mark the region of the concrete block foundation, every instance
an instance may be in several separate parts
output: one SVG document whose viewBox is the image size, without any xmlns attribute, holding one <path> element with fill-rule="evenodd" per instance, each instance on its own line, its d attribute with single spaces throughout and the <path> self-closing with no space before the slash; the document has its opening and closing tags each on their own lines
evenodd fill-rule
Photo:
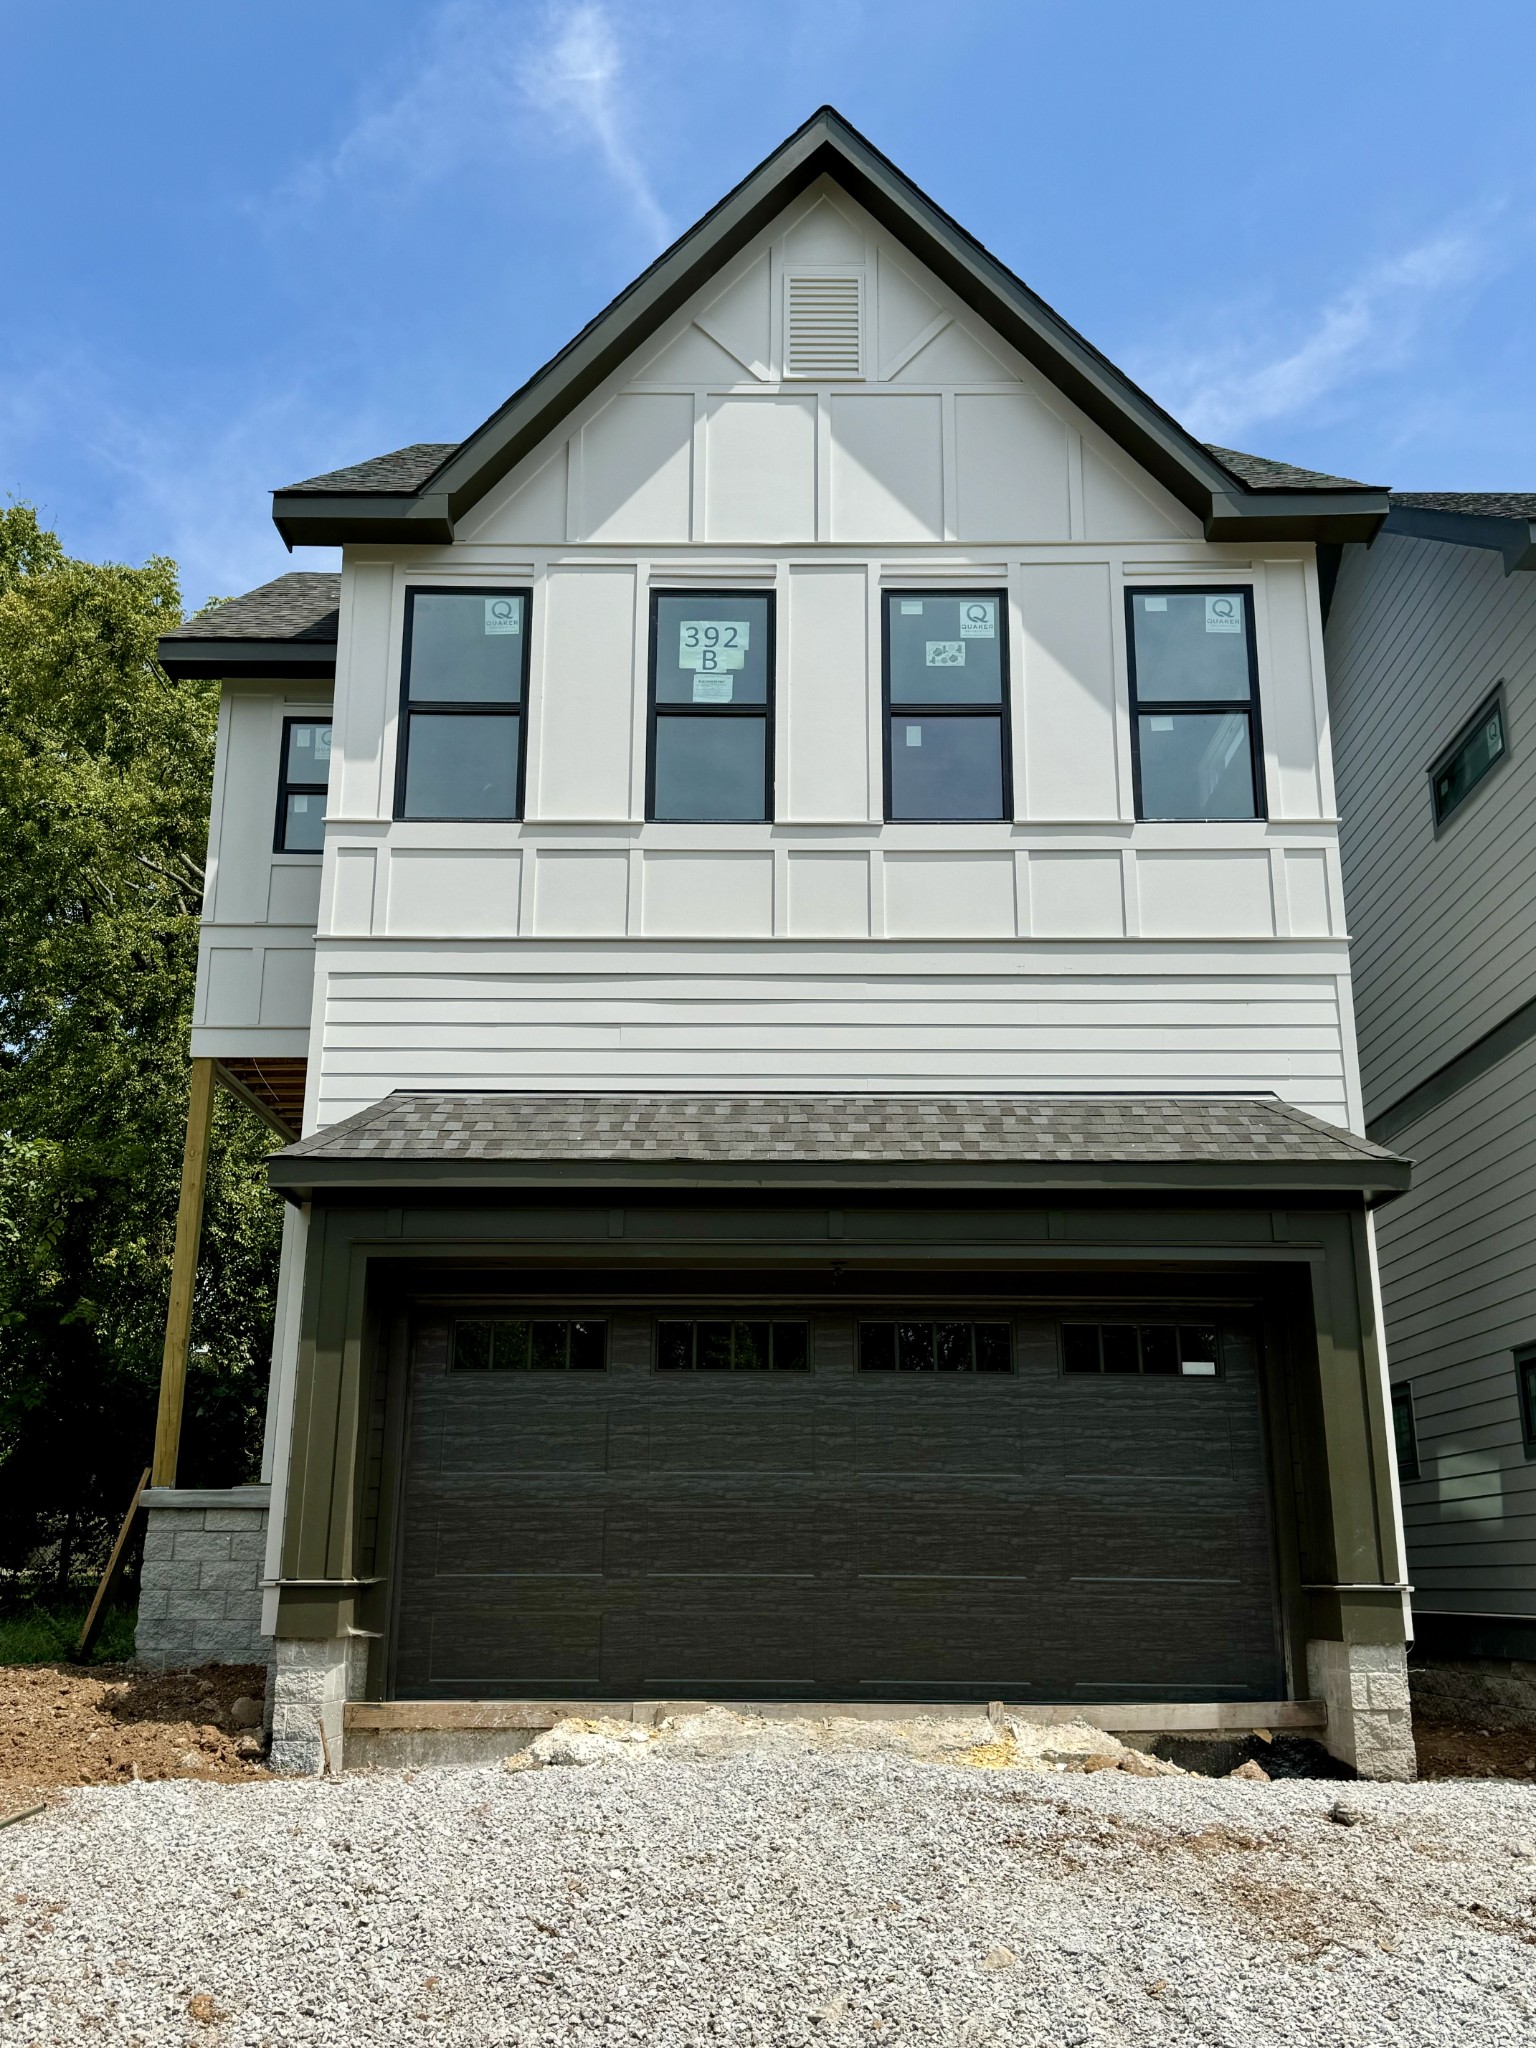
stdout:
<svg viewBox="0 0 1536 2048">
<path fill-rule="evenodd" d="M 313 1640 L 277 1637 L 270 1686 L 270 1766 L 276 1772 L 293 1775 L 326 1775 L 341 1772 L 344 1761 L 346 1703 L 362 1691 L 366 1676 L 368 1640 L 364 1635 Z"/>
<path fill-rule="evenodd" d="M 138 1610 L 135 1653 L 138 1663 L 161 1669 L 210 1663 L 265 1664 L 271 1657 L 271 1639 L 260 1631 L 269 1488 L 255 1485 L 226 1489 L 151 1488 L 142 1495 L 148 1514 Z"/>
</svg>

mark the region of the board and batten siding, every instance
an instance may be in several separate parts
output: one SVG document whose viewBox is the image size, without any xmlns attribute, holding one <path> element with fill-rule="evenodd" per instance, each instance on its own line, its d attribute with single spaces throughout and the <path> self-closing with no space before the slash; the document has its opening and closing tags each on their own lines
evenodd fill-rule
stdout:
<svg viewBox="0 0 1536 2048">
<path fill-rule="evenodd" d="M 1536 995 L 1536 577 L 1506 573 L 1497 553 L 1384 532 L 1370 549 L 1346 549 L 1326 634 L 1343 860 L 1366 1117 L 1379 1117 Z M 1415 1164 L 1411 1192 L 1379 1211 L 1376 1228 L 1391 1377 L 1412 1386 L 1421 1475 L 1401 1487 L 1415 1605 L 1424 1612 L 1536 1616 L 1536 1465 L 1524 1457 L 1513 1351 L 1536 1340 L 1536 1044 L 1526 1043 L 1389 1137 Z M 1435 834 L 1429 766 L 1498 684 L 1503 686 L 1509 756 Z"/>
<path fill-rule="evenodd" d="M 1327 642 L 1345 891 L 1350 918 L 1357 1026 L 1367 1120 L 1376 1118 L 1536 992 L 1536 618 L 1536 575 L 1505 575 L 1498 553 L 1384 532 L 1370 548 L 1346 548 L 1330 615 Z M 1509 757 L 1436 834 L 1427 772 L 1439 753 L 1500 682 L 1508 721 Z"/>
<path fill-rule="evenodd" d="M 451 546 L 347 548 L 343 567 L 333 761 L 310 1030 L 309 1129 L 406 1085 L 1272 1090 L 1339 1123 L 1360 1127 L 1316 576 L 1311 546 L 1206 544 L 1194 517 L 844 195 L 820 185 L 801 197 L 460 520 Z M 1128 586 L 1197 587 L 1215 582 L 1253 590 L 1269 817 L 1244 824 L 1141 824 L 1135 820 L 1124 597 Z M 531 589 L 525 817 L 519 823 L 427 824 L 392 819 L 406 590 L 481 581 Z M 657 825 L 644 821 L 649 594 L 659 588 L 772 591 L 776 602 L 775 821 L 761 826 Z M 1014 816 L 995 825 L 891 825 L 883 822 L 882 595 L 927 588 L 999 590 L 1007 616 Z M 852 273 L 860 279 L 860 378 L 784 376 L 786 281 Z"/>
<path fill-rule="evenodd" d="M 224 684 L 221 694 L 191 1049 L 192 1057 L 304 1057 L 308 1054 L 321 878 L 321 861 L 315 854 L 286 854 L 273 851 L 284 719 L 331 716 L 331 688 L 325 683 Z"/>
</svg>

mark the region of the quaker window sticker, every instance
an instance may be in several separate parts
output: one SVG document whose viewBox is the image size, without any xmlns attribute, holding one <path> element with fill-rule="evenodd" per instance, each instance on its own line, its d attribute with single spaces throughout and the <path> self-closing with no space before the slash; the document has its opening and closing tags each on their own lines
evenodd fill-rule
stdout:
<svg viewBox="0 0 1536 2048">
<path fill-rule="evenodd" d="M 498 596 L 484 599 L 484 634 L 489 635 L 509 635 L 519 633 L 521 628 L 521 598 Z"/>
<path fill-rule="evenodd" d="M 1230 595 L 1219 594 L 1205 596 L 1205 633 L 1228 633 L 1237 634 L 1243 632 L 1243 611 L 1240 599 Z"/>
</svg>

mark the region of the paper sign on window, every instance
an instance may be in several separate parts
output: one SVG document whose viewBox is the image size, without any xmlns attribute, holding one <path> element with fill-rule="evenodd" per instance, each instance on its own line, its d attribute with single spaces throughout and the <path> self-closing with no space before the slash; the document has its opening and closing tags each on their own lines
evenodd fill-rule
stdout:
<svg viewBox="0 0 1536 2048">
<path fill-rule="evenodd" d="M 1143 610 L 1147 613 L 1166 613 L 1168 608 L 1167 597 L 1149 597 L 1142 598 Z"/>
<path fill-rule="evenodd" d="M 908 747 L 920 747 L 922 743 L 922 726 L 908 724 L 905 729 L 905 742 Z"/>
<path fill-rule="evenodd" d="M 995 637 L 995 604 L 993 600 L 971 599 L 960 602 L 960 629 L 962 638 L 983 638 L 990 639 Z"/>
<path fill-rule="evenodd" d="M 521 599 L 509 597 L 496 597 L 484 599 L 484 634 L 489 635 L 516 634 L 520 632 Z"/>
<path fill-rule="evenodd" d="M 963 666 L 965 662 L 965 649 L 963 640 L 950 641 L 935 641 L 926 643 L 926 666 L 933 667 Z"/>
<path fill-rule="evenodd" d="M 923 611 L 923 600 L 900 600 L 900 611 L 902 615 L 909 615 L 920 616 Z"/>
<path fill-rule="evenodd" d="M 1241 599 L 1235 596 L 1218 595 L 1205 597 L 1205 632 L 1210 633 L 1239 633 L 1242 629 Z"/>
<path fill-rule="evenodd" d="M 750 621 L 687 620 L 680 622 L 678 665 L 681 669 L 707 673 L 719 673 L 743 670 L 750 637 Z"/>
<path fill-rule="evenodd" d="M 731 675 L 714 676 L 696 672 L 693 679 L 692 692 L 692 701 L 696 703 L 726 703 L 732 701 L 733 684 Z"/>
</svg>

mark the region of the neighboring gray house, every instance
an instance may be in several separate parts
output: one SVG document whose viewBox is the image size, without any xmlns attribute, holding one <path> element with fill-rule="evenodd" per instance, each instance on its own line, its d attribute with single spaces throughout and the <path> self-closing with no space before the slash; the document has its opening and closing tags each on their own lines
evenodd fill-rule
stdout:
<svg viewBox="0 0 1536 2048">
<path fill-rule="evenodd" d="M 1411 1193 L 1382 1211 L 1376 1223 L 1418 1648 L 1428 1657 L 1536 1659 L 1536 830 L 1536 495 L 1394 493 L 1389 521 L 1375 541 L 1319 562 L 1325 593 L 1336 570 L 1326 641 L 1360 1061 L 1368 1135 L 1416 1162 Z"/>
</svg>

